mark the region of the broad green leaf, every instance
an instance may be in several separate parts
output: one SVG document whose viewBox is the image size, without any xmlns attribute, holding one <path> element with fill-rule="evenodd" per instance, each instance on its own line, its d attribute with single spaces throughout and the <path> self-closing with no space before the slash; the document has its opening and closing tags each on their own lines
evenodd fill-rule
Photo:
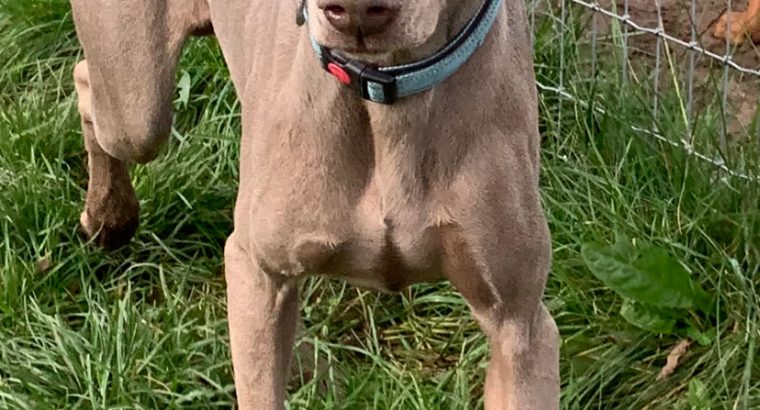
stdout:
<svg viewBox="0 0 760 410">
<path fill-rule="evenodd" d="M 691 279 L 690 275 L 676 259 L 671 256 L 664 249 L 651 246 L 649 246 L 641 250 L 641 256 L 635 265 L 642 271 L 649 272 L 654 277 L 659 277 L 661 285 L 667 283 L 675 290 L 680 290 L 684 297 L 690 299 L 690 304 L 680 307 L 696 307 L 706 313 L 710 313 L 711 298 L 698 283 Z"/>
<path fill-rule="evenodd" d="M 620 311 L 621 316 L 633 325 L 644 330 L 657 334 L 672 334 L 676 322 L 675 313 L 671 309 L 642 304 L 626 299 L 623 304 Z"/>
<path fill-rule="evenodd" d="M 612 246 L 595 242 L 583 244 L 581 252 L 584 261 L 593 274 L 620 295 L 640 303 L 671 308 L 691 308 L 696 306 L 703 310 L 709 309 L 710 297 L 702 288 L 691 279 L 689 273 L 673 258 L 662 249 L 651 246 L 638 249 L 624 239 Z"/>
</svg>

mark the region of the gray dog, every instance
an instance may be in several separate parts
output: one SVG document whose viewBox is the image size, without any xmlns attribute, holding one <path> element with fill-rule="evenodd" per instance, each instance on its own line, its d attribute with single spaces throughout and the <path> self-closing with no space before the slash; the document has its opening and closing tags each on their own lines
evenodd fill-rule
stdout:
<svg viewBox="0 0 760 410">
<path fill-rule="evenodd" d="M 515 0 L 72 0 L 76 27 L 87 58 L 74 70 L 84 137 L 89 156 L 90 182 L 81 225 L 101 246 L 116 247 L 131 239 L 137 225 L 139 206 L 128 176 L 127 163 L 152 161 L 170 132 L 175 69 L 186 36 L 214 31 L 219 40 L 242 106 L 241 178 L 234 218 L 235 229 L 227 241 L 225 256 L 231 347 L 239 405 L 244 409 L 282 409 L 295 332 L 299 322 L 297 281 L 308 275 L 328 275 L 376 289 L 394 291 L 417 282 L 447 279 L 463 294 L 489 340 L 492 354 L 485 385 L 485 409 L 548 410 L 559 408 L 558 335 L 556 325 L 541 300 L 551 259 L 550 238 L 539 195 L 539 136 L 532 54 L 523 1 Z"/>
</svg>

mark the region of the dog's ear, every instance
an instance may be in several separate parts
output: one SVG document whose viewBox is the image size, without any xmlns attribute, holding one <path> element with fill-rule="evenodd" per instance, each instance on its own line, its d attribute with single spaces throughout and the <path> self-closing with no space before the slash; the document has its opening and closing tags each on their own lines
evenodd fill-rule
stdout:
<svg viewBox="0 0 760 410">
<path fill-rule="evenodd" d="M 212 25 L 209 6 L 207 0 L 196 0 L 194 3 L 192 12 L 190 16 L 191 34 L 197 36 L 208 36 L 214 34 L 213 23 Z"/>
</svg>

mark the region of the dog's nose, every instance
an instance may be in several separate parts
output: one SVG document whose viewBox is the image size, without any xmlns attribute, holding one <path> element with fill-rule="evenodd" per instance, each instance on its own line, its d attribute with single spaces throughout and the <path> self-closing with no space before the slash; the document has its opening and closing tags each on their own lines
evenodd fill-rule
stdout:
<svg viewBox="0 0 760 410">
<path fill-rule="evenodd" d="M 319 1 L 319 6 L 326 18 L 335 29 L 345 34 L 354 35 L 361 34 L 366 36 L 384 31 L 391 23 L 397 15 L 398 9 L 376 1 L 324 0 L 326 1 Z"/>
</svg>

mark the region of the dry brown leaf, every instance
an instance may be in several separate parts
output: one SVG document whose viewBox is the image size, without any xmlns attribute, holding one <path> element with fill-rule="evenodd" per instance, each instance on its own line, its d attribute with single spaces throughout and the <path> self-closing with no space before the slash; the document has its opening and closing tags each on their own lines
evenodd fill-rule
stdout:
<svg viewBox="0 0 760 410">
<path fill-rule="evenodd" d="M 39 273 L 46 273 L 52 266 L 52 262 L 50 257 L 49 256 L 45 256 L 45 257 L 39 259 L 36 264 L 36 268 Z"/>
<path fill-rule="evenodd" d="M 691 345 L 691 341 L 684 339 L 679 342 L 670 352 L 668 355 L 666 364 L 661 370 L 656 379 L 658 381 L 662 380 L 666 378 L 672 374 L 678 367 L 680 358 L 685 355 Z"/>
</svg>

